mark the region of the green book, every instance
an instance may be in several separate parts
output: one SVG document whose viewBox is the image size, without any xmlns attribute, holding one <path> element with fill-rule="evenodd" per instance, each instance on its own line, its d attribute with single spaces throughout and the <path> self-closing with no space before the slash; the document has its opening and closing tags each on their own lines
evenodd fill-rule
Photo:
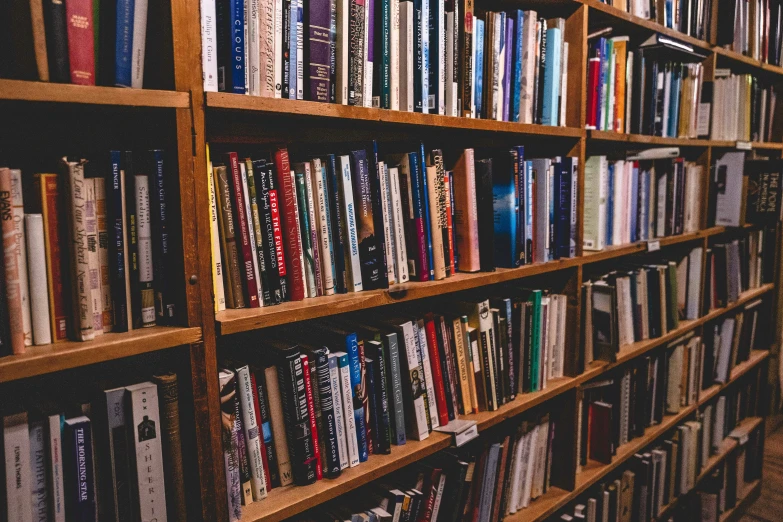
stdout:
<svg viewBox="0 0 783 522">
<path fill-rule="evenodd" d="M 532 392 L 540 390 L 541 341 L 541 308 L 542 290 L 532 290 L 527 301 L 531 303 L 532 325 L 531 331 L 530 356 L 531 360 L 529 368 L 530 373 L 529 375 L 530 391 Z"/>
</svg>

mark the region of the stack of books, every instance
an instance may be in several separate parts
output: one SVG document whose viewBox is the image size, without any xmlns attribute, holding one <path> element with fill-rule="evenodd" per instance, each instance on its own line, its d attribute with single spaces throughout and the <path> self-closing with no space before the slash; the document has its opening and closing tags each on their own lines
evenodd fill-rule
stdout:
<svg viewBox="0 0 783 522">
<path fill-rule="evenodd" d="M 723 384 L 729 381 L 731 370 L 741 363 L 748 360 L 752 350 L 769 346 L 769 339 L 767 334 L 768 316 L 761 311 L 763 301 L 759 299 L 749 303 L 738 313 L 711 324 L 705 328 L 705 351 L 703 355 L 703 376 L 705 389 L 715 383 Z"/>
<path fill-rule="evenodd" d="M 713 87 L 713 110 L 711 126 L 711 139 L 715 140 L 771 142 L 780 139 L 776 134 L 776 89 L 762 80 L 750 74 L 733 74 L 730 69 L 716 69 Z"/>
<path fill-rule="evenodd" d="M 583 246 L 585 250 L 603 250 L 606 246 L 619 245 L 674 235 L 696 232 L 701 228 L 701 222 L 704 179 L 704 170 L 702 166 L 679 157 L 670 159 L 642 160 L 635 158 L 614 161 L 608 160 L 606 156 L 591 156 L 586 162 L 585 171 L 584 224 Z M 655 149 L 655 155 L 677 154 L 677 149 Z"/>
<path fill-rule="evenodd" d="M 701 316 L 701 276 L 704 251 L 701 247 L 695 247 L 686 255 L 681 258 L 616 271 L 583 283 L 583 319 L 585 346 L 584 354 L 586 365 L 595 359 L 613 361 L 620 349 L 636 342 L 660 337 L 677 328 L 680 320 L 694 320 Z"/>
<path fill-rule="evenodd" d="M 416 0 L 359 1 L 333 0 L 285 2 L 281 0 L 201 0 L 204 90 L 416 112 L 548 125 L 565 125 L 568 76 L 568 49 L 563 18 L 540 18 L 535 10 L 475 11 L 472 2 Z"/>
<path fill-rule="evenodd" d="M 183 520 L 187 518 L 184 488 L 177 382 L 176 374 L 171 373 L 153 377 L 151 382 L 99 391 L 92 402 L 79 401 L 62 406 L 60 401 L 35 405 L 29 409 L 3 417 L 3 440 L 5 455 L 5 495 L 8 521 L 53 520 L 130 520 L 136 517 L 141 520 Z"/>
<path fill-rule="evenodd" d="M 487 271 L 576 255 L 576 213 L 577 163 L 575 158 L 525 159 L 523 147 L 515 147 L 478 160 L 473 149 L 460 150 L 447 171 L 442 149 L 425 150 L 423 144 L 409 153 L 380 155 L 375 141 L 369 148 L 292 162 L 285 147 L 272 151 L 270 161 L 259 155 L 242 159 L 234 151 L 223 155 L 224 161 L 208 164 L 211 171 L 213 268 L 217 311 L 227 308 L 252 308 L 319 296 L 384 288 L 396 283 L 445 279 L 459 272 Z"/>
<path fill-rule="evenodd" d="M 262 350 L 239 347 L 219 375 L 225 423 L 224 444 L 229 492 L 236 492 L 230 510 L 239 518 L 243 504 L 263 499 L 271 488 L 292 484 L 306 485 L 322 478 L 336 478 L 343 469 L 364 463 L 370 454 L 391 453 L 391 446 L 428 438 L 432 430 L 445 426 L 462 415 L 496 410 L 520 394 L 545 389 L 549 380 L 564 376 L 567 297 L 535 290 L 518 291 L 514 297 L 473 301 L 444 303 L 445 314 L 425 312 L 409 315 L 365 315 L 352 319 L 317 320 L 308 327 L 309 335 L 298 331 L 283 331 L 281 337 L 262 341 Z M 251 488 L 237 487 L 245 476 L 252 478 Z M 250 435 L 260 423 L 262 438 Z M 307 404 L 307 408 L 295 408 L 296 404 Z M 243 462 L 250 462 L 245 474 Z"/>
<path fill-rule="evenodd" d="M 71 340 L 87 341 L 107 332 L 124 332 L 133 329 L 171 323 L 176 315 L 171 277 L 166 277 L 171 264 L 166 205 L 166 164 L 164 150 L 151 150 L 142 155 L 127 151 L 110 151 L 106 160 L 94 162 L 61 160 L 61 173 L 36 173 L 32 179 L 24 177 L 21 170 L 0 168 L 0 193 L 5 261 L 2 273 L 4 291 L 0 297 L 0 354 L 22 354 L 27 346 Z"/>
<path fill-rule="evenodd" d="M 142 88 L 145 84 L 145 56 L 147 48 L 148 10 L 151 30 L 150 63 L 159 62 L 158 54 L 166 53 L 162 36 L 161 21 L 171 19 L 164 11 L 168 6 L 148 5 L 148 0 L 124 0 L 108 3 L 97 0 L 38 0 L 30 2 L 7 2 L 0 9 L 0 18 L 8 22 L 4 30 L 9 31 L 9 42 L 15 42 L 0 54 L 0 77 L 13 79 L 76 84 Z M 166 31 L 170 38 L 171 29 L 170 24 Z"/>
<path fill-rule="evenodd" d="M 591 41 L 587 69 L 587 112 L 586 127 L 590 129 L 668 137 L 698 137 L 710 133 L 703 123 L 709 121 L 709 92 L 704 89 L 704 70 L 700 62 L 706 58 L 688 45 L 660 34 L 654 35 L 634 50 L 629 49 L 629 36 L 606 37 L 612 28 L 599 31 Z"/>
<path fill-rule="evenodd" d="M 706 40 L 710 34 L 713 13 L 712 0 L 600 0 L 604 3 L 622 10 L 635 16 L 654 21 L 666 27 L 701 40 Z"/>
<path fill-rule="evenodd" d="M 707 250 L 706 281 L 704 292 L 704 314 L 713 309 L 724 307 L 738 300 L 743 292 L 760 287 L 763 284 L 774 281 L 773 277 L 770 256 L 763 255 L 765 243 L 774 232 L 762 229 L 749 232 L 742 237 L 726 242 L 716 243 Z"/>
<path fill-rule="evenodd" d="M 781 65 L 781 55 L 782 49 L 781 32 L 783 28 L 783 7 L 780 2 L 773 0 L 748 0 L 744 1 L 730 0 L 718 11 L 716 34 L 717 44 L 728 49 L 761 61 L 775 65 Z"/>
</svg>

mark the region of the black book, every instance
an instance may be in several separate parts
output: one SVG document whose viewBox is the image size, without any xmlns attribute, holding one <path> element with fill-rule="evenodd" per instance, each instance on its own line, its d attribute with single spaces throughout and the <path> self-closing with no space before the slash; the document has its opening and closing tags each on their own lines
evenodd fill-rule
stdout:
<svg viewBox="0 0 783 522">
<path fill-rule="evenodd" d="M 651 339 L 660 337 L 664 334 L 661 330 L 661 320 L 660 312 L 661 308 L 660 297 L 660 288 L 663 283 L 660 279 L 660 274 L 656 266 L 651 266 L 647 272 L 648 294 L 648 313 L 649 335 Z"/>
<path fill-rule="evenodd" d="M 278 243 L 278 232 L 282 236 L 282 227 L 275 227 L 275 220 L 279 220 L 280 210 L 279 203 L 281 199 L 277 191 L 276 178 L 273 171 L 274 167 L 271 163 L 260 161 L 254 163 L 254 179 L 256 183 L 257 200 L 260 224 L 262 230 L 264 259 L 268 262 L 267 266 L 268 273 L 270 304 L 276 304 L 287 300 L 287 283 L 282 240 Z"/>
<path fill-rule="evenodd" d="M 249 203 L 251 207 L 255 206 L 258 222 L 257 232 L 255 233 L 257 261 L 262 292 L 263 305 L 268 306 L 272 304 L 273 294 L 270 290 L 271 285 L 270 278 L 270 261 L 271 252 L 270 247 L 273 243 L 268 236 L 272 231 L 259 201 L 259 184 L 255 181 L 266 164 L 265 160 L 252 160 L 246 157 L 245 162 L 247 175 Z M 275 282 L 279 282 L 279 274 L 275 273 Z M 248 225 L 256 227 L 254 215 L 253 222 Z"/>
<path fill-rule="evenodd" d="M 89 418 L 82 416 L 66 420 L 62 429 L 63 482 L 64 486 L 65 512 L 68 520 L 77 520 L 83 522 L 96 521 L 95 504 L 93 466 L 92 433 L 91 423 Z"/>
<path fill-rule="evenodd" d="M 364 340 L 366 359 L 371 358 L 374 362 L 372 366 L 367 365 L 368 379 L 368 385 L 371 371 L 373 373 L 372 377 L 374 382 L 370 397 L 373 402 L 370 406 L 371 411 L 377 411 L 377 425 L 375 430 L 374 453 L 379 454 L 391 454 L 391 417 L 389 385 L 390 379 L 387 366 L 388 356 L 384 344 L 375 340 Z"/>
<path fill-rule="evenodd" d="M 316 479 L 314 446 L 312 434 L 310 430 L 310 422 L 304 380 L 304 373 L 299 346 L 277 341 L 267 342 L 271 349 L 272 355 L 278 367 L 278 375 L 285 425 L 294 482 L 298 485 L 306 485 L 314 483 Z"/>
<path fill-rule="evenodd" d="M 334 410 L 334 398 L 331 387 L 331 379 L 328 359 L 329 351 L 326 347 L 307 349 L 310 364 L 315 370 L 316 380 L 313 381 L 314 390 L 317 390 L 317 394 L 320 405 L 320 418 L 318 418 L 319 443 L 323 462 L 323 473 L 325 477 L 334 478 L 340 475 L 341 471 L 337 432 L 337 427 Z"/>
<path fill-rule="evenodd" d="M 122 211 L 124 201 L 123 197 L 126 186 L 124 182 L 126 173 L 121 151 L 110 151 L 110 174 L 106 184 L 107 188 L 106 200 L 109 235 L 109 247 L 110 255 L 109 264 L 110 270 L 113 317 L 113 332 L 128 332 L 128 306 L 125 279 L 128 262 L 125 256 L 125 245 L 127 233 L 125 216 Z"/>
<path fill-rule="evenodd" d="M 633 411 L 634 437 L 638 437 L 643 436 L 648 423 L 649 413 L 646 407 L 648 400 L 648 385 L 649 363 L 649 358 L 645 358 L 644 360 L 640 361 L 636 368 L 635 390 L 636 403 Z"/>
<path fill-rule="evenodd" d="M 727 248 L 727 244 L 717 244 L 712 246 L 713 252 L 715 287 L 715 300 L 718 307 L 725 307 L 728 300 L 728 277 Z"/>
<path fill-rule="evenodd" d="M 123 156 L 123 164 L 125 175 L 126 191 L 125 189 L 127 220 L 127 249 L 128 253 L 127 266 L 129 273 L 131 300 L 131 319 L 132 323 L 129 328 L 140 328 L 142 324 L 141 309 L 141 289 L 139 279 L 138 228 L 136 209 L 136 192 L 135 173 L 132 151 L 126 151 Z"/>
<path fill-rule="evenodd" d="M 264 440 L 267 464 L 269 472 L 269 476 L 272 488 L 280 487 L 281 485 L 275 448 L 275 442 L 272 435 L 271 418 L 264 366 L 253 365 L 253 371 L 258 399 L 259 417 L 258 422 L 261 429 Z"/>
<path fill-rule="evenodd" d="M 340 175 L 337 170 L 336 159 L 334 154 L 330 154 L 325 159 L 327 171 L 328 185 L 328 193 L 330 197 L 330 224 L 332 229 L 331 234 L 335 268 L 334 284 L 336 293 L 347 293 L 346 278 L 344 251 L 345 239 L 343 234 L 342 219 L 342 211 L 339 204 L 341 193 L 338 182 L 338 176 Z"/>
<path fill-rule="evenodd" d="M 176 310 L 173 295 L 172 284 L 176 278 L 169 273 L 172 263 L 170 252 L 165 181 L 164 151 L 159 149 L 149 150 L 150 203 L 152 235 L 154 281 L 155 295 L 155 308 L 158 319 L 162 324 L 169 324 L 174 320 Z"/>
<path fill-rule="evenodd" d="M 376 382 L 377 370 L 377 365 L 376 360 L 365 356 L 364 363 L 367 387 L 368 406 L 364 413 L 370 418 L 366 421 L 369 427 L 368 432 L 368 446 L 372 449 L 371 453 L 376 454 L 379 448 L 380 429 L 380 419 L 377 405 L 382 386 L 380 382 Z"/>
<path fill-rule="evenodd" d="M 459 455 L 449 452 L 445 452 L 437 459 L 438 466 L 442 468 L 447 477 L 445 486 L 443 491 L 438 520 L 443 520 L 449 522 L 455 522 L 460 519 L 462 506 L 460 501 L 464 495 L 467 487 L 466 477 L 469 465 L 468 463 L 461 459 Z"/>
<path fill-rule="evenodd" d="M 493 345 L 494 349 L 492 354 L 494 371 L 495 392 L 498 406 L 505 404 L 506 398 L 503 380 L 503 375 L 505 372 L 505 367 L 503 363 L 502 350 L 504 340 L 502 336 L 505 329 L 505 321 L 501 319 L 499 310 L 491 306 L 490 311 L 492 315 L 493 327 Z"/>
<path fill-rule="evenodd" d="M 44 0 L 43 5 L 44 9 L 45 29 L 50 81 L 60 83 L 70 83 L 70 71 L 67 32 L 67 19 L 65 9 L 65 2 L 57 0 Z"/>
<path fill-rule="evenodd" d="M 379 168 L 379 164 L 378 147 L 377 142 L 373 140 L 367 154 L 367 160 L 369 168 L 369 176 L 372 198 L 372 203 L 376 241 L 379 246 L 380 253 L 382 288 L 388 288 L 388 261 L 387 256 L 392 254 L 386 251 L 386 243 L 381 196 L 381 178 Z M 381 67 L 377 67 L 375 71 L 380 71 Z"/>
<path fill-rule="evenodd" d="M 616 287 L 610 285 L 592 284 L 592 308 L 591 313 L 593 332 L 594 359 L 612 362 L 616 359 L 616 354 L 619 349 L 619 338 L 618 323 L 616 315 L 617 305 Z"/>
<path fill-rule="evenodd" d="M 363 289 L 368 290 L 384 288 L 388 287 L 384 250 L 383 234 L 378 234 L 376 229 L 375 208 L 371 179 L 375 179 L 375 175 L 370 172 L 367 153 L 364 149 L 350 151 L 350 158 L 355 209 L 356 232 L 359 249 L 359 256 Z"/>
<path fill-rule="evenodd" d="M 292 4 L 291 0 L 283 0 L 282 5 L 282 29 L 281 62 L 283 66 L 282 77 L 282 99 L 290 99 L 290 80 L 292 75 L 296 76 L 295 65 L 291 66 L 290 60 L 291 56 L 290 47 L 290 41 L 291 15 Z"/>
<path fill-rule="evenodd" d="M 547 34 L 547 21 L 540 18 L 539 23 L 541 27 L 540 58 L 538 65 L 538 70 L 535 76 L 535 83 L 534 90 L 535 94 L 534 103 L 534 123 L 541 124 L 543 109 L 544 83 L 544 78 L 547 62 L 546 48 Z"/>
<path fill-rule="evenodd" d="M 644 116 L 644 112 L 646 93 L 649 92 L 648 88 L 649 76 L 647 68 L 647 62 L 643 49 L 639 49 L 634 55 L 633 70 L 634 72 L 632 80 L 632 91 L 638 95 L 632 97 L 631 114 L 631 132 L 635 134 L 642 134 L 645 127 Z"/>
<path fill-rule="evenodd" d="M 475 161 L 475 172 L 479 245 L 480 271 L 495 271 L 494 254 L 494 226 L 492 168 L 492 159 L 483 159 Z"/>
<path fill-rule="evenodd" d="M 459 386 L 457 382 L 457 375 L 456 362 L 454 358 L 454 346 L 452 337 L 449 326 L 451 323 L 447 324 L 443 316 L 436 314 L 434 318 L 437 337 L 446 397 L 448 413 L 448 417 L 450 421 L 455 419 L 459 412 L 459 406 L 461 399 L 459 395 Z"/>
</svg>

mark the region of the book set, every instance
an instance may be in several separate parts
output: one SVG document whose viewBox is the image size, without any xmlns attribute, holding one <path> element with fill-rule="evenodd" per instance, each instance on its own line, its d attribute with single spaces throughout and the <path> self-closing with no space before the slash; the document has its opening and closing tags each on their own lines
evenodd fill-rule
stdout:
<svg viewBox="0 0 783 522">
<path fill-rule="evenodd" d="M 762 62 L 781 66 L 781 54 L 782 50 L 781 33 L 783 29 L 783 7 L 779 1 L 773 0 L 751 0 L 743 2 L 734 0 L 730 0 L 720 9 L 715 33 L 717 44 L 733 51 Z"/>
<path fill-rule="evenodd" d="M 216 156 L 211 164 L 213 267 L 217 311 L 227 308 L 253 308 L 313 297 L 386 288 L 399 282 L 442 280 L 458 272 L 485 271 L 574 256 L 576 244 L 576 195 L 578 168 L 575 158 L 525 159 L 523 146 L 491 153 L 491 157 L 477 159 L 474 149 L 460 150 L 449 171 L 445 169 L 443 150 L 433 149 L 425 153 L 424 144 L 409 153 L 380 155 L 375 141 L 368 149 L 351 150 L 348 154 L 330 154 L 301 162 L 292 162 L 285 147 L 273 151 L 271 159 L 240 158 L 236 152 L 228 152 L 220 163 Z"/>
<path fill-rule="evenodd" d="M 151 150 L 141 154 L 125 151 L 110 151 L 106 160 L 97 162 L 61 160 L 59 173 L 37 173 L 31 178 L 18 169 L 0 168 L 0 199 L 3 205 L 4 291 L 0 298 L 0 355 L 23 354 L 29 345 L 46 345 L 67 340 L 88 341 L 107 332 L 122 332 L 171 322 L 175 316 L 175 305 L 167 275 L 170 263 L 166 201 L 166 163 L 164 150 Z"/>
<path fill-rule="evenodd" d="M 779 160 L 764 158 L 746 158 L 742 152 L 730 151 L 717 156 L 714 162 L 711 178 L 714 196 L 714 202 L 709 214 L 709 222 L 714 225 L 734 227 L 743 227 L 750 224 L 763 225 L 776 222 L 781 214 L 781 209 L 778 186 L 783 166 Z"/>
<path fill-rule="evenodd" d="M 10 522 L 29 522 L 41 520 L 66 521 L 131 520 L 187 520 L 183 479 L 183 460 L 180 441 L 179 398 L 177 374 L 165 373 L 144 382 L 128 386 L 94 391 L 89 402 L 56 400 L 34 404 L 28 410 L 5 415 L 3 419 L 4 469 L 6 479 L 3 486 L 7 503 L 3 515 Z"/>
<path fill-rule="evenodd" d="M 568 73 L 568 49 L 563 18 L 546 19 L 533 10 L 485 11 L 470 2 L 417 0 L 351 1 L 201 0 L 202 57 L 204 90 L 404 111 L 559 126 L 565 126 Z"/>
<path fill-rule="evenodd" d="M 121 0 L 117 2 L 101 2 L 97 0 L 39 0 L 25 1 L 13 0 L 4 5 L 2 16 L 12 22 L 8 28 L 16 42 L 0 56 L 0 76 L 4 78 L 84 85 L 114 86 L 141 89 L 144 85 L 148 22 L 148 0 Z M 165 53 L 159 38 L 153 36 L 150 54 Z M 150 11 L 152 28 L 158 26 L 157 17 L 161 15 L 160 9 L 153 5 Z M 149 61 L 156 63 L 158 58 L 154 55 Z"/>
<path fill-rule="evenodd" d="M 599 0 L 603 3 L 640 18 L 653 21 L 666 28 L 672 29 L 701 40 L 708 40 L 713 36 L 712 23 L 713 17 L 717 17 L 713 8 L 720 3 L 709 0 Z M 727 21 L 729 17 L 721 10 L 719 14 L 720 20 Z"/>
<path fill-rule="evenodd" d="M 568 507 L 558 520 L 569 522 L 575 520 L 620 522 L 634 520 L 646 521 L 659 520 L 670 522 L 697 520 L 717 522 L 744 497 L 748 489 L 760 476 L 763 447 L 763 424 L 744 403 L 749 400 L 742 395 L 747 392 L 741 388 L 724 394 L 694 414 L 693 420 L 686 421 L 669 430 L 656 444 L 637 452 L 613 476 L 591 488 L 578 503 Z"/>
</svg>

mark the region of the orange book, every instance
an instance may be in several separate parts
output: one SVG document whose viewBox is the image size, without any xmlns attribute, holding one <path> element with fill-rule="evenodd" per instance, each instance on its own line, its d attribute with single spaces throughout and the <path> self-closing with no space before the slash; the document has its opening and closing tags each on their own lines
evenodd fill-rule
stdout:
<svg viewBox="0 0 783 522">
<path fill-rule="evenodd" d="M 454 226 L 456 230 L 456 239 L 459 258 L 458 262 L 459 270 L 465 272 L 475 272 L 480 271 L 478 226 L 474 153 L 473 149 L 465 149 L 454 168 L 453 172 L 455 204 L 455 215 Z"/>
<path fill-rule="evenodd" d="M 625 126 L 625 109 L 626 85 L 627 39 L 613 38 L 613 48 L 616 56 L 615 61 L 615 102 L 614 129 L 618 132 L 624 132 Z"/>
<path fill-rule="evenodd" d="M 16 253 L 18 237 L 14 223 L 13 215 L 11 170 L 7 168 L 0 168 L 0 221 L 2 226 L 5 278 L 5 288 L 9 322 L 9 335 L 10 345 L 14 354 L 25 354 L 25 342 L 21 290 L 21 275 Z"/>
</svg>

